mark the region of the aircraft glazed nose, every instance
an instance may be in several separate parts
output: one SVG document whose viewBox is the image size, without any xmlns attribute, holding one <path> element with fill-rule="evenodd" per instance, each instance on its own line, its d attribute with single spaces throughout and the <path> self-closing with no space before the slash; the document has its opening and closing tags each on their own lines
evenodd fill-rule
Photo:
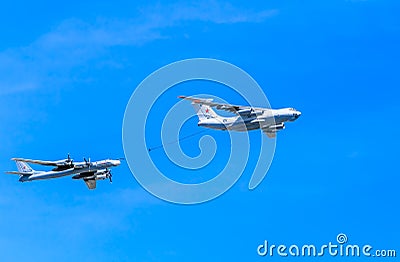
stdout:
<svg viewBox="0 0 400 262">
<path fill-rule="evenodd" d="M 300 111 L 296 111 L 294 114 L 294 118 L 297 119 L 301 116 L 301 112 Z"/>
</svg>

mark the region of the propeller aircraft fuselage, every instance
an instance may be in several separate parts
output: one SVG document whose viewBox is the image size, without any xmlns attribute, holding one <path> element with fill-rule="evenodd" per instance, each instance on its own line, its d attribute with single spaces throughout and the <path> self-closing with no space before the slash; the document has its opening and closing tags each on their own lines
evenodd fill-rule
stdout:
<svg viewBox="0 0 400 262">
<path fill-rule="evenodd" d="M 69 155 L 67 159 L 55 161 L 48 161 L 18 158 L 12 158 L 16 163 L 18 171 L 10 171 L 5 173 L 12 174 L 16 174 L 20 176 L 19 181 L 24 182 L 38 180 L 52 179 L 72 175 L 72 179 L 83 179 L 90 190 L 96 188 L 96 180 L 100 180 L 109 179 L 112 183 L 112 175 L 109 168 L 119 166 L 121 162 L 118 158 L 117 160 L 109 159 L 92 162 L 86 159 L 82 162 L 74 162 Z M 55 166 L 51 171 L 37 171 L 31 168 L 28 163 L 37 164 L 47 166 Z"/>
</svg>

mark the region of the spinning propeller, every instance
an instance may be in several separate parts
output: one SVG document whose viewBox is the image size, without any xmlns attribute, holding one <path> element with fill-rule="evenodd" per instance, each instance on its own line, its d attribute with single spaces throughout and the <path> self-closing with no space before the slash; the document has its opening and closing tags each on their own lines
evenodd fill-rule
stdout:
<svg viewBox="0 0 400 262">
<path fill-rule="evenodd" d="M 111 170 L 108 170 L 108 168 L 106 168 L 107 176 L 109 179 L 110 183 L 112 183 L 112 175 Z"/>
<path fill-rule="evenodd" d="M 91 161 L 90 160 L 90 156 L 87 161 L 85 157 L 84 159 L 85 163 L 88 167 L 90 167 Z"/>
<path fill-rule="evenodd" d="M 71 167 L 73 164 L 73 159 L 71 159 L 70 154 L 71 153 L 68 153 L 67 160 L 65 162 L 69 164 Z"/>
</svg>

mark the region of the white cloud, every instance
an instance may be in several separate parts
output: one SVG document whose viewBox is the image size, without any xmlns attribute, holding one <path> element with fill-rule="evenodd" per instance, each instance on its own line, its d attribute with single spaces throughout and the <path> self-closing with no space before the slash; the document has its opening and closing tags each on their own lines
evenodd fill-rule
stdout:
<svg viewBox="0 0 400 262">
<path fill-rule="evenodd" d="M 179 3 L 166 6 L 160 5 L 153 6 L 141 9 L 142 14 L 146 14 L 147 18 L 154 22 L 153 26 L 162 27 L 175 25 L 180 21 L 197 21 L 210 22 L 220 24 L 230 24 L 244 22 L 261 22 L 268 18 L 277 14 L 279 12 L 275 9 L 261 10 L 257 11 L 238 8 L 228 2 L 208 1 L 201 1 L 183 5 Z"/>
<path fill-rule="evenodd" d="M 277 14 L 277 10 L 247 10 L 235 7 L 227 2 L 223 3 L 215 1 L 199 2 L 192 3 L 178 3 L 166 5 L 159 4 L 148 7 L 141 8 L 136 16 L 130 19 L 106 18 L 99 18 L 93 23 L 75 18 L 67 19 L 57 26 L 50 32 L 44 34 L 28 46 L 8 49 L 0 53 L 0 96 L 7 94 L 30 90 L 46 85 L 46 81 L 68 79 L 68 71 L 73 68 L 101 55 L 108 48 L 116 46 L 139 46 L 154 40 L 170 37 L 162 29 L 181 26 L 184 22 L 193 21 L 218 24 L 227 24 L 257 22 L 261 22 L 269 17 Z"/>
</svg>

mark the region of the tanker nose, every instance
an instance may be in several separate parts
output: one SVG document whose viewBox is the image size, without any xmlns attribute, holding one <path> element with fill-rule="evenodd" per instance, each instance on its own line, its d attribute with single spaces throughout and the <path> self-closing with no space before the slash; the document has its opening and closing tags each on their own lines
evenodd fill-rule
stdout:
<svg viewBox="0 0 400 262">
<path fill-rule="evenodd" d="M 301 116 L 301 112 L 300 111 L 296 111 L 295 115 L 296 119 L 300 117 Z"/>
<path fill-rule="evenodd" d="M 290 120 L 290 121 L 294 121 L 298 119 L 301 115 L 301 112 L 296 110 L 296 112 L 295 110 L 292 114 L 292 116 Z"/>
</svg>

